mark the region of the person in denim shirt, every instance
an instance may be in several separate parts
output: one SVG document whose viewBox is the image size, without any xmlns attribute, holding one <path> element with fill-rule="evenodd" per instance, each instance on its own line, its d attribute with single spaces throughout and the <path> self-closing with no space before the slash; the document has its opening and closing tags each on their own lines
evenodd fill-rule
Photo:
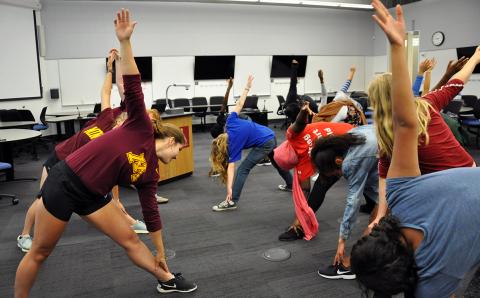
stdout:
<svg viewBox="0 0 480 298">
<path fill-rule="evenodd" d="M 329 266 L 320 268 L 318 272 L 322 277 L 340 279 L 352 279 L 356 277 L 349 270 L 349 258 L 344 258 L 345 252 L 345 241 L 349 238 L 359 211 L 361 197 L 363 193 L 378 203 L 378 159 L 377 157 L 378 147 L 374 129 L 372 125 L 364 125 L 353 129 L 345 135 L 336 136 L 332 136 L 318 140 L 312 152 L 312 159 L 320 175 L 328 177 L 331 176 L 342 176 L 348 181 L 348 191 L 344 213 L 340 228 L 338 245 L 333 264 Z"/>
</svg>

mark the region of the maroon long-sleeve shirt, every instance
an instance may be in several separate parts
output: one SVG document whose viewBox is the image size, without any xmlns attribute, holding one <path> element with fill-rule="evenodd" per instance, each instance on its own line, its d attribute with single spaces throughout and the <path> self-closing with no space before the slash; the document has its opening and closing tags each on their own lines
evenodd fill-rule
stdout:
<svg viewBox="0 0 480 298">
<path fill-rule="evenodd" d="M 148 230 L 152 232 L 160 230 L 162 226 L 155 195 L 159 178 L 158 160 L 155 151 L 154 131 L 145 107 L 144 98 L 141 87 L 140 75 L 124 75 L 125 95 L 125 102 L 128 118 L 121 127 L 110 131 L 101 137 L 91 141 L 71 154 L 66 159 L 66 163 L 92 193 L 104 196 L 116 185 L 134 185 L 137 189 L 144 219 Z"/>
</svg>

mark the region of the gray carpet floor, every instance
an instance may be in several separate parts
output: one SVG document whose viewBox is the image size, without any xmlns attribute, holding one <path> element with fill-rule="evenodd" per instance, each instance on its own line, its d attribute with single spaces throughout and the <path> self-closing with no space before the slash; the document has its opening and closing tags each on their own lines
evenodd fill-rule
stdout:
<svg viewBox="0 0 480 298">
<path fill-rule="evenodd" d="M 257 167 L 251 172 L 243 191 L 239 207 L 236 211 L 220 213 L 212 212 L 211 207 L 225 198 L 225 189 L 218 181 L 207 176 L 209 168 L 208 160 L 211 138 L 208 132 L 194 132 L 195 171 L 192 176 L 160 186 L 157 193 L 170 199 L 170 203 L 159 206 L 164 228 L 165 248 L 175 250 L 176 256 L 167 261 L 172 272 L 181 272 L 187 278 L 197 283 L 199 290 L 190 294 L 170 294 L 169 297 L 185 296 L 198 297 L 361 297 L 361 292 L 356 281 L 328 280 L 319 277 L 316 272 L 320 265 L 332 262 L 335 253 L 338 236 L 339 220 L 343 214 L 346 192 L 346 181 L 342 180 L 330 190 L 324 203 L 317 214 L 320 234 L 311 241 L 279 242 L 276 237 L 290 225 L 294 214 L 291 194 L 277 190 L 277 185 L 283 182 L 272 166 Z M 32 297 L 157 297 L 155 278 L 132 264 L 119 246 L 74 214 L 58 245 L 41 270 L 31 293 Z M 0 183 L 0 193 L 15 193 L 20 199 L 20 203 L 12 207 L 7 200 L 0 201 L 0 297 L 13 297 L 13 287 L 16 268 L 24 254 L 16 247 L 16 237 L 20 233 L 26 211 L 38 189 L 38 182 Z M 48 151 L 39 147 L 40 161 L 32 161 L 30 154 L 22 153 L 15 160 L 17 177 L 40 177 L 42 161 L 46 158 Z M 121 199 L 130 214 L 136 218 L 141 218 L 141 211 L 135 190 L 121 188 Z M 282 262 L 269 262 L 261 256 L 266 250 L 279 247 L 291 251 L 291 258 Z M 347 249 L 348 251 L 367 224 L 368 216 L 360 215 Z M 478 273 L 464 297 L 480 297 L 480 277 Z M 149 237 L 142 234 L 141 238 L 153 250 Z M 276 129 L 279 141 L 283 139 L 286 132 Z M 479 150 L 470 150 L 479 164 Z"/>
</svg>

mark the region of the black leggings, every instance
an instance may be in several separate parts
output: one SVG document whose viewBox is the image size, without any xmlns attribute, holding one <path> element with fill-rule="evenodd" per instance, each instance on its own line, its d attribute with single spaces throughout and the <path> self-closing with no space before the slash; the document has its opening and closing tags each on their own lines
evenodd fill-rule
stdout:
<svg viewBox="0 0 480 298">
<path fill-rule="evenodd" d="M 298 103 L 297 100 L 297 95 L 298 97 L 297 90 L 297 80 L 298 64 L 292 64 L 291 68 L 290 83 L 289 90 L 286 99 L 285 106 L 292 103 Z"/>
<path fill-rule="evenodd" d="M 308 206 L 316 213 L 323 203 L 327 192 L 340 178 L 336 176 L 324 177 L 319 175 L 313 186 L 313 187 L 308 197 Z M 376 204 L 374 199 L 369 197 L 365 192 L 363 194 L 367 202 L 367 203 L 371 203 Z"/>
</svg>

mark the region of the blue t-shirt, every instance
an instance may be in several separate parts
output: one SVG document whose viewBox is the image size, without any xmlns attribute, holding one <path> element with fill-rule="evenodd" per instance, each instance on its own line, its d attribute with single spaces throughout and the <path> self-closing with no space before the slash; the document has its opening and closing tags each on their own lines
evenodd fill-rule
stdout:
<svg viewBox="0 0 480 298">
<path fill-rule="evenodd" d="M 228 116 L 226 123 L 226 129 L 228 136 L 228 146 L 229 162 L 235 162 L 241 159 L 241 153 L 243 149 L 260 146 L 264 144 L 275 136 L 273 131 L 267 127 L 255 123 L 251 121 L 239 119 L 237 112 L 233 112 Z"/>
<path fill-rule="evenodd" d="M 480 261 L 480 234 L 477 230 L 480 226 L 480 168 L 456 168 L 416 177 L 407 177 L 387 179 L 387 201 L 393 215 L 399 218 L 402 227 L 408 227 L 423 231 L 424 237 L 420 245 L 415 252 L 415 258 L 418 269 L 419 280 L 416 291 L 416 297 L 430 297 L 447 298 L 454 294 L 465 274 L 474 268 Z"/>
</svg>

